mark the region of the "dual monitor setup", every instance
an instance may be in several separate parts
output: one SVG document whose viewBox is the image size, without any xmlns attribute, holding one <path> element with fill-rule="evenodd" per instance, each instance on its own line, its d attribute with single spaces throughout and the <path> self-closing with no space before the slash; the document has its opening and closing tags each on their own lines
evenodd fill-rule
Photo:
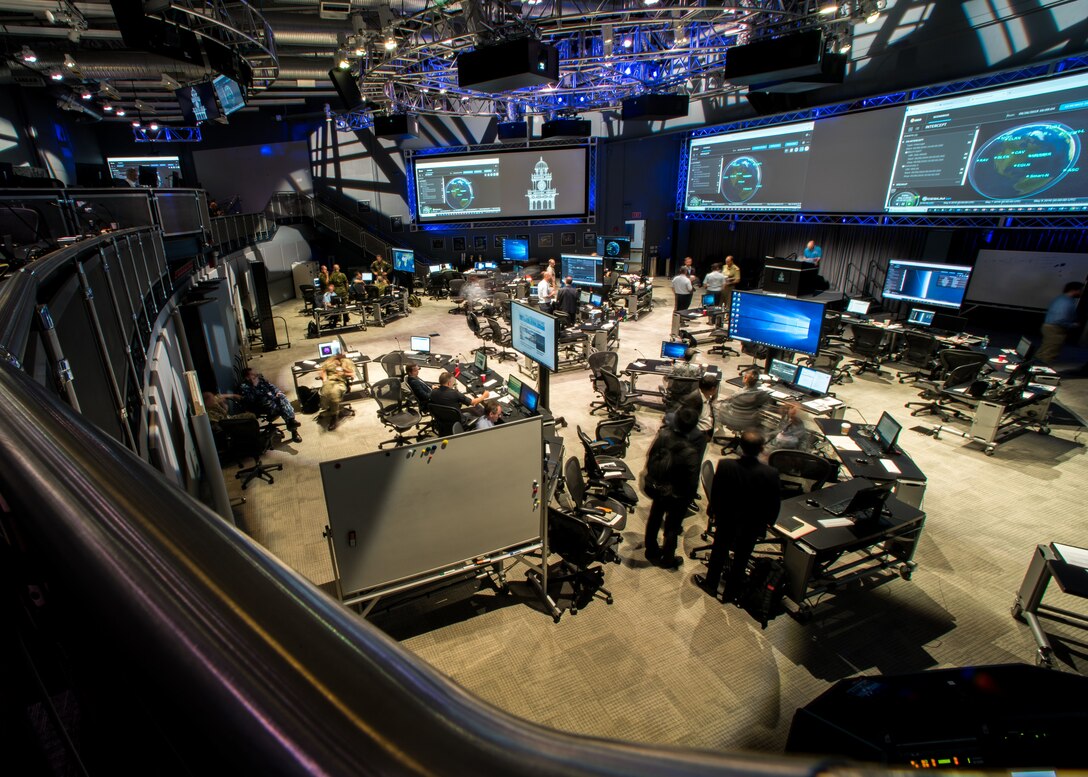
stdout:
<svg viewBox="0 0 1088 777">
<path fill-rule="evenodd" d="M 811 395 L 824 396 L 829 392 L 833 375 L 810 367 L 778 359 L 772 359 L 767 372 L 781 383 L 789 387 Z"/>
</svg>

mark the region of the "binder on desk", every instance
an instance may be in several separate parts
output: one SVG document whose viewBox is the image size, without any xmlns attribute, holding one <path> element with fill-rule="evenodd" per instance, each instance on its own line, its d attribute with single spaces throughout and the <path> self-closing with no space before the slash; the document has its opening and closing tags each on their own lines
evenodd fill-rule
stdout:
<svg viewBox="0 0 1088 777">
<path fill-rule="evenodd" d="M 816 527 L 795 516 L 789 516 L 787 517 L 780 517 L 775 524 L 775 529 L 791 539 L 797 539 L 816 530 Z"/>
</svg>

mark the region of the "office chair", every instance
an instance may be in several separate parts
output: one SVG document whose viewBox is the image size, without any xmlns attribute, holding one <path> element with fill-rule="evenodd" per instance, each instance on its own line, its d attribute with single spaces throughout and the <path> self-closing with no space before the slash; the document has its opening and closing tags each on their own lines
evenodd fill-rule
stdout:
<svg viewBox="0 0 1088 777">
<path fill-rule="evenodd" d="M 506 349 L 506 346 L 511 346 L 512 344 L 510 329 L 502 326 L 496 317 L 488 317 L 486 320 L 490 330 L 491 340 L 502 349 L 494 355 L 500 362 L 507 359 L 513 360 L 517 360 L 517 354 Z"/>
<path fill-rule="evenodd" d="M 581 465 L 573 455 L 565 461 L 563 479 L 566 492 L 569 497 L 571 511 L 576 514 L 590 515 L 596 520 L 617 532 L 622 530 L 626 527 L 627 508 L 615 499 L 587 493 Z"/>
<path fill-rule="evenodd" d="M 953 415 L 966 420 L 964 414 L 947 407 L 948 402 L 953 400 L 944 392 L 972 384 L 989 361 L 987 355 L 979 351 L 949 348 L 939 352 L 937 359 L 939 365 L 932 380 L 918 380 L 917 384 L 923 388 L 920 394 L 922 401 L 913 401 L 905 403 L 905 408 L 918 408 L 910 414 L 914 416 L 933 414 L 937 415 L 946 423 Z"/>
<path fill-rule="evenodd" d="M 613 419 L 606 419 L 599 422 L 595 430 L 595 437 L 597 441 L 607 443 L 599 449 L 603 455 L 621 458 L 625 457 L 629 444 L 631 432 L 637 422 L 633 416 L 626 416 Z"/>
<path fill-rule="evenodd" d="M 885 331 L 881 328 L 869 325 L 854 323 L 852 327 L 854 338 L 850 347 L 851 353 L 862 358 L 853 359 L 846 365 L 847 369 L 854 368 L 856 376 L 868 371 L 880 375 L 886 374 L 881 368 L 881 359 L 885 354 L 883 346 Z"/>
<path fill-rule="evenodd" d="M 449 310 L 450 313 L 460 313 L 466 311 L 467 307 L 460 298 L 460 294 L 465 282 L 464 278 L 457 278 L 449 281 L 449 296 L 451 300 L 458 299 L 457 305 Z"/>
<path fill-rule="evenodd" d="M 429 408 L 432 419 L 432 426 L 435 432 L 439 436 L 446 436 L 455 434 L 455 426 L 462 426 L 463 432 L 462 416 L 459 408 L 445 405 L 431 403 Z"/>
<path fill-rule="evenodd" d="M 683 400 L 693 393 L 697 392 L 700 378 L 692 377 L 685 377 L 669 375 L 665 377 L 663 395 L 665 412 L 670 413 L 676 411 Z"/>
<path fill-rule="evenodd" d="M 312 284 L 300 284 L 298 288 L 304 305 L 302 312 L 303 315 L 312 315 L 314 310 L 316 289 Z"/>
<path fill-rule="evenodd" d="M 263 430 L 258 419 L 247 419 L 225 419 L 217 423 L 218 432 L 217 449 L 221 450 L 223 458 L 241 463 L 247 458 L 252 458 L 254 462 L 253 466 L 240 468 L 235 474 L 235 479 L 242 479 L 242 490 L 246 489 L 251 481 L 255 479 L 264 480 L 270 484 L 274 483 L 274 477 L 269 473 L 284 469 L 282 464 L 262 464 L 261 455 L 271 448 L 271 432 L 266 426 Z"/>
<path fill-rule="evenodd" d="M 380 357 L 380 363 L 388 378 L 395 378 L 399 380 L 403 379 L 405 372 L 402 352 L 398 351 L 392 351 Z"/>
<path fill-rule="evenodd" d="M 600 521 L 596 515 L 548 507 L 548 528 L 549 550 L 560 557 L 561 561 L 548 566 L 548 580 L 557 601 L 565 587 L 569 587 L 569 611 L 573 615 L 585 607 L 595 598 L 603 598 L 607 604 L 613 604 L 613 595 L 604 585 L 604 563 L 620 563 L 617 547 L 623 542 L 620 531 Z M 533 570 L 530 574 L 530 581 L 534 578 L 539 589 L 539 577 Z M 558 614 L 552 616 L 558 622 Z"/>
<path fill-rule="evenodd" d="M 710 336 L 714 343 L 707 351 L 708 355 L 717 353 L 723 356 L 729 355 L 740 356 L 740 352 L 727 344 L 731 339 L 727 328 L 716 328 L 711 331 Z"/>
<path fill-rule="evenodd" d="M 488 355 L 492 355 L 496 354 L 496 348 L 486 345 L 485 328 L 480 324 L 479 319 L 475 312 L 471 311 L 466 311 L 466 319 L 468 327 L 475 336 L 484 342 L 476 348 L 472 349 L 471 353 L 482 352 Z M 488 326 L 487 332 L 490 331 Z"/>
<path fill-rule="evenodd" d="M 605 385 L 604 394 L 604 400 L 610 418 L 629 416 L 635 409 L 635 398 L 639 393 L 632 394 L 628 392 L 628 388 L 614 373 L 602 368 L 599 374 Z M 634 429 L 641 431 L 640 425 L 636 423 Z"/>
<path fill-rule="evenodd" d="M 898 377 L 898 382 L 902 384 L 909 380 L 932 379 L 938 366 L 937 355 L 937 340 L 935 336 L 929 333 L 906 330 L 903 334 L 906 347 L 900 356 L 899 362 L 910 367 L 915 367 L 920 369 L 910 372 L 901 372 Z"/>
<path fill-rule="evenodd" d="M 580 427 L 576 427 L 578 436 L 583 446 L 585 467 L 585 474 L 593 490 L 627 505 L 634 506 L 638 501 L 638 494 L 630 484 L 636 477 L 624 460 L 619 457 L 604 455 L 601 451 L 610 445 L 605 441 L 591 439 Z"/>
<path fill-rule="evenodd" d="M 492 305 L 498 312 L 498 316 L 504 320 L 510 321 L 510 295 L 504 292 L 495 292 L 492 298 Z"/>
<path fill-rule="evenodd" d="M 599 351 L 590 355 L 588 359 L 588 366 L 591 372 L 590 380 L 594 390 L 602 397 L 599 401 L 593 401 L 590 405 L 590 414 L 594 413 L 598 410 L 607 409 L 607 402 L 604 397 L 605 393 L 604 381 L 601 375 L 602 370 L 607 370 L 613 374 L 617 374 L 619 354 L 615 351 Z"/>
<path fill-rule="evenodd" d="M 419 425 L 422 420 L 421 414 L 407 407 L 403 399 L 400 378 L 387 378 L 373 384 L 372 393 L 378 405 L 377 415 L 382 424 L 394 430 L 396 437 L 379 443 L 378 448 L 383 449 L 388 443 L 398 447 L 411 442 L 413 438 L 418 438 L 418 435 L 406 435 L 406 433 Z"/>
<path fill-rule="evenodd" d="M 818 490 L 837 478 L 839 467 L 839 462 L 814 454 L 799 450 L 780 449 L 772 451 L 768 458 L 768 464 L 778 470 L 780 477 L 781 495 L 784 499 L 804 493 Z"/>
</svg>

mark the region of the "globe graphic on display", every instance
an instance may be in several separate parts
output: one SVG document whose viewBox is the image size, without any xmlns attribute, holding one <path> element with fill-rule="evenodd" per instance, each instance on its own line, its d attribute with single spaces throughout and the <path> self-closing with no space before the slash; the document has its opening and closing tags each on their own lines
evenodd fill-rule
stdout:
<svg viewBox="0 0 1088 777">
<path fill-rule="evenodd" d="M 990 199 L 1021 199 L 1037 195 L 1055 185 L 1074 169 L 1079 158 L 1080 144 L 1076 133 L 1066 125 L 1054 122 L 1023 124 L 989 139 L 981 148 L 970 163 L 968 174 L 971 185 L 981 195 Z"/>
<path fill-rule="evenodd" d="M 724 169 L 722 173 L 720 188 L 721 193 L 726 200 L 732 203 L 743 203 L 753 199 L 761 184 L 761 163 L 752 157 L 742 156 L 731 161 Z"/>
<path fill-rule="evenodd" d="M 619 243 L 615 241 L 608 241 L 605 245 L 605 255 L 611 257 L 618 257 L 621 252 L 621 247 Z"/>
<path fill-rule="evenodd" d="M 444 199 L 448 207 L 452 209 L 459 210 L 467 208 L 472 203 L 474 196 L 473 188 L 471 182 L 465 178 L 461 177 L 455 177 L 446 182 L 444 188 Z"/>
</svg>

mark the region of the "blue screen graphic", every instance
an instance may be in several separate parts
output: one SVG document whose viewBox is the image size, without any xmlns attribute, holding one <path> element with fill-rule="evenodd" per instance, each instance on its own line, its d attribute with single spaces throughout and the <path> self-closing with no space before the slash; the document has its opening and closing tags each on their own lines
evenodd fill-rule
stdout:
<svg viewBox="0 0 1088 777">
<path fill-rule="evenodd" d="M 528 261 L 528 241 L 523 239 L 517 239 L 507 238 L 503 240 L 503 260 L 523 263 Z"/>
<path fill-rule="evenodd" d="M 883 292 L 884 299 L 909 301 L 951 308 L 958 308 L 962 305 L 971 275 L 972 267 L 896 260 L 889 261 Z"/>
<path fill-rule="evenodd" d="M 414 273 L 415 269 L 414 264 L 414 251 L 407 249 L 399 249 L 395 248 L 391 250 L 393 266 L 394 270 L 403 272 Z"/>
<path fill-rule="evenodd" d="M 810 354 L 818 352 L 825 305 L 817 302 L 745 292 L 734 292 L 729 324 L 730 336 L 735 339 L 784 350 Z"/>
</svg>

